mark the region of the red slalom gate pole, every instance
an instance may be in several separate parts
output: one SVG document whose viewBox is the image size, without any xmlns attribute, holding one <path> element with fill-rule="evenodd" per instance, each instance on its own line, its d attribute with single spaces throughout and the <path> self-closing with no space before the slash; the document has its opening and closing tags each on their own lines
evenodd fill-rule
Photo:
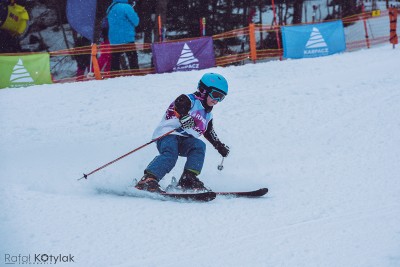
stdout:
<svg viewBox="0 0 400 267">
<path fill-rule="evenodd" d="M 362 14 L 364 27 L 365 33 L 365 37 L 368 50 L 370 47 L 369 37 L 368 33 L 367 22 L 367 13 L 365 11 L 365 6 L 363 1 L 362 4 Z"/>
<path fill-rule="evenodd" d="M 83 174 L 83 175 L 81 178 L 77 179 L 78 181 L 84 178 L 85 179 L 87 179 L 87 177 L 104 168 L 122 159 L 135 152 L 152 143 L 157 141 L 162 138 L 172 133 L 178 129 L 174 129 L 166 133 L 161 136 L 156 138 L 145 144 L 115 159 L 94 170 L 87 174 Z"/>
</svg>

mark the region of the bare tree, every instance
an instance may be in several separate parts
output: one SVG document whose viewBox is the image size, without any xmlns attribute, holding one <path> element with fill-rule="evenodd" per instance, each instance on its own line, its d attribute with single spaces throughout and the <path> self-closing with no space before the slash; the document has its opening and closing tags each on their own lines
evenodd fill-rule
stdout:
<svg viewBox="0 0 400 267">
<path fill-rule="evenodd" d="M 302 23 L 302 16 L 303 6 L 304 0 L 295 0 L 293 4 L 293 19 L 292 24 L 297 24 Z"/>
</svg>

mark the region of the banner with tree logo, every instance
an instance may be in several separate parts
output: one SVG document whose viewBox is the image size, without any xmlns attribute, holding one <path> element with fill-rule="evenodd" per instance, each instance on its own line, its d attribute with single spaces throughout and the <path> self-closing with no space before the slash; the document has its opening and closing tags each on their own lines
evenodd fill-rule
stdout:
<svg viewBox="0 0 400 267">
<path fill-rule="evenodd" d="M 313 24 L 297 26 L 286 26 L 282 27 L 282 35 L 284 50 L 284 58 L 310 58 L 330 55 L 345 51 L 346 46 L 343 23 L 340 21 L 327 22 L 318 24 Z"/>
<path fill-rule="evenodd" d="M 212 37 L 204 37 L 184 42 L 158 43 L 152 44 L 154 63 L 157 73 L 177 71 L 185 71 L 196 70 L 214 67 L 215 65 L 215 60 Z"/>
<path fill-rule="evenodd" d="M 42 53 L 40 54 L 27 55 L 13 56 L 0 56 L 0 88 L 13 87 L 21 87 L 33 85 L 44 84 L 48 84 L 52 83 L 50 72 L 49 53 Z"/>
</svg>

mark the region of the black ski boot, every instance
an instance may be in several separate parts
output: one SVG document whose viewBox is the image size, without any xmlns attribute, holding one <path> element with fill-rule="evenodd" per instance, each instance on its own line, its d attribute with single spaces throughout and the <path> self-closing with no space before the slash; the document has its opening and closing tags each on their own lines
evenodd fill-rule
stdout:
<svg viewBox="0 0 400 267">
<path fill-rule="evenodd" d="M 153 175 L 146 173 L 137 184 L 135 187 L 137 189 L 151 192 L 156 193 L 165 193 L 165 191 L 161 189 L 160 184 L 159 186 L 158 181 Z"/>
<path fill-rule="evenodd" d="M 199 180 L 195 173 L 189 170 L 184 170 L 184 171 L 177 185 L 183 189 L 181 190 L 187 191 L 185 190 L 202 191 L 208 191 L 208 190 L 204 185 L 204 183 Z"/>
</svg>

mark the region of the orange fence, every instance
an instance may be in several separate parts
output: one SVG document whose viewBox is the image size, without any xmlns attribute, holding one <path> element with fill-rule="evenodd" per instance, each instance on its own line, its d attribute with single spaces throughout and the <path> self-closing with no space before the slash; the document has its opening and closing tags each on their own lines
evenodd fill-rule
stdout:
<svg viewBox="0 0 400 267">
<path fill-rule="evenodd" d="M 152 55 L 151 44 L 147 43 L 132 44 L 113 46 L 105 44 L 81 47 L 70 49 L 50 52 L 52 62 L 52 73 L 54 82 L 67 82 L 135 75 L 143 75 L 155 73 L 155 70 L 152 64 Z M 281 26 L 250 24 L 248 27 L 237 29 L 212 36 L 214 43 L 214 52 L 217 66 L 237 65 L 241 65 L 253 62 L 261 61 L 282 59 L 283 51 L 281 44 Z M 371 12 L 365 12 L 342 19 L 345 28 L 346 46 L 348 51 L 352 51 L 357 49 L 368 48 L 375 45 L 389 42 L 391 35 L 396 29 L 393 23 L 391 25 L 389 21 L 394 21 L 393 12 L 388 10 L 377 13 Z M 98 65 L 97 60 L 99 54 L 109 55 L 114 52 L 126 52 L 129 51 L 137 51 L 139 58 L 139 69 L 129 69 L 118 71 L 105 71 Z M 79 57 L 86 57 L 88 60 L 92 54 L 92 67 L 88 74 L 75 75 L 70 73 L 64 73 L 57 69 L 62 69 L 62 59 L 66 57 L 72 57 L 72 59 Z M 196 38 L 190 38 L 186 39 L 174 40 L 163 42 L 171 42 L 191 40 Z M 69 69 L 74 68 L 70 66 Z"/>
</svg>

